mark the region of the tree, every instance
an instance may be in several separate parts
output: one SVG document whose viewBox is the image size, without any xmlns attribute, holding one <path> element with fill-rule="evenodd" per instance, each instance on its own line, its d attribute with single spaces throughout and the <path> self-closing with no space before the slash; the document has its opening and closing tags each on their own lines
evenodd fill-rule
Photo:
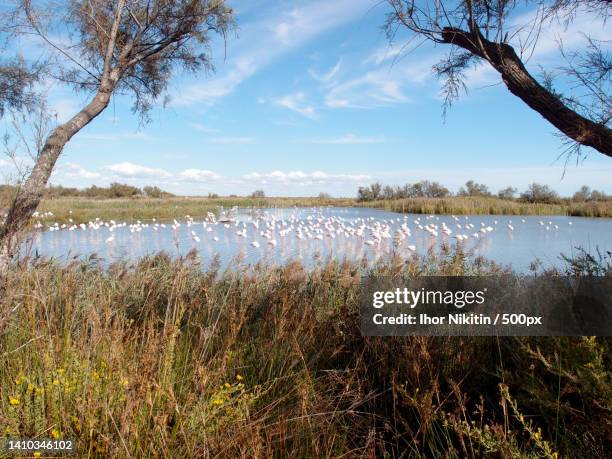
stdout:
<svg viewBox="0 0 612 459">
<path fill-rule="evenodd" d="M 543 185 L 536 183 L 532 183 L 528 188 L 528 189 L 521 194 L 521 199 L 528 202 L 535 203 L 555 203 L 559 201 L 559 195 L 547 185 Z"/>
<path fill-rule="evenodd" d="M 465 188 L 461 187 L 458 193 L 459 196 L 492 196 L 487 186 L 483 184 L 479 184 L 473 181 L 474 180 L 470 180 L 465 183 Z"/>
<path fill-rule="evenodd" d="M 612 157 L 612 131 L 609 126 L 612 115 L 612 98 L 610 89 L 612 68 L 612 61 L 603 44 L 587 36 L 587 49 L 582 53 L 567 53 L 560 42 L 560 50 L 567 64 L 555 70 L 570 80 L 566 87 L 576 88 L 572 94 L 564 95 L 553 88 L 553 72 L 544 70 L 541 83 L 527 70 L 525 64 L 532 52 L 542 29 L 554 20 L 570 22 L 578 9 L 607 18 L 612 14 L 612 3 L 608 0 L 527 0 L 523 2 L 500 0 L 439 1 L 435 0 L 387 0 L 391 8 L 385 26 L 389 38 L 393 40 L 399 28 L 407 29 L 419 38 L 451 47 L 448 55 L 434 67 L 435 73 L 443 79 L 443 94 L 445 98 L 445 110 L 458 96 L 464 85 L 465 71 L 471 67 L 485 62 L 498 72 L 507 89 L 558 129 L 570 142 L 567 152 L 580 154 L 581 146 L 591 147 L 605 155 Z M 533 7 L 534 17 L 528 18 L 523 9 L 525 4 Z"/>
<path fill-rule="evenodd" d="M 497 192 L 499 193 L 497 194 L 500 199 L 513 199 L 515 194 L 518 192 L 517 188 L 510 186 L 507 187 Z"/>
<path fill-rule="evenodd" d="M 257 190 L 253 192 L 250 197 L 254 199 L 262 199 L 266 197 L 265 192 L 262 190 Z"/>
<path fill-rule="evenodd" d="M 7 61 L 0 63 L 0 116 L 3 116 L 6 110 L 20 110 L 23 108 L 31 108 L 38 99 L 36 94 L 33 90 L 34 83 L 38 81 L 38 74 L 39 68 L 29 68 L 21 57 L 16 59 Z"/>
<path fill-rule="evenodd" d="M 371 201 L 376 200 L 381 198 L 382 187 L 380 183 L 375 183 L 367 187 L 358 187 L 358 193 L 357 200 L 361 202 L 367 201 Z"/>
<path fill-rule="evenodd" d="M 591 197 L 591 190 L 589 186 L 584 185 L 573 195 L 572 200 L 577 201 L 588 201 Z"/>
<path fill-rule="evenodd" d="M 610 196 L 605 193 L 605 192 L 597 190 L 593 190 L 590 196 L 590 200 L 595 201 L 606 201 L 610 199 Z"/>
<path fill-rule="evenodd" d="M 134 101 L 133 110 L 144 116 L 166 89 L 175 69 L 180 68 L 190 71 L 212 68 L 207 45 L 211 33 L 226 34 L 233 22 L 233 12 L 222 0 L 75 0 L 64 2 L 22 0 L 10 19 L 14 33 L 34 35 L 47 45 L 54 60 L 48 75 L 91 95 L 89 102 L 68 121 L 55 127 L 48 136 L 28 177 L 20 187 L 0 228 L 0 279 L 5 277 L 11 259 L 18 246 L 18 235 L 27 225 L 43 194 L 45 186 L 62 151 L 71 138 L 105 110 L 114 94 L 131 94 Z M 69 46 L 63 47 L 52 38 L 55 29 L 69 32 L 75 41 Z"/>
<path fill-rule="evenodd" d="M 432 182 L 425 180 L 409 186 L 408 193 L 409 197 L 417 197 L 438 198 L 445 197 L 450 195 L 450 191 L 445 187 L 437 182 Z"/>
<path fill-rule="evenodd" d="M 572 200 L 577 201 L 583 202 L 588 201 L 604 201 L 608 199 L 608 197 L 605 192 L 597 190 L 591 190 L 589 186 L 584 185 L 573 195 Z"/>
</svg>

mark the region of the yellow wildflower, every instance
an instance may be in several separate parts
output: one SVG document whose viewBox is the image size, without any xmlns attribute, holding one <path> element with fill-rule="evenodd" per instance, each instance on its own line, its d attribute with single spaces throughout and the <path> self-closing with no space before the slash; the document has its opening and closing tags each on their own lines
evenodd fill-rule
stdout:
<svg viewBox="0 0 612 459">
<path fill-rule="evenodd" d="M 60 369 L 57 369 L 57 373 L 61 375 L 66 371 L 62 368 L 58 368 Z"/>
<path fill-rule="evenodd" d="M 57 386 L 59 385 L 59 381 L 58 379 L 54 379 L 52 383 L 53 385 Z"/>
<path fill-rule="evenodd" d="M 215 399 L 211 402 L 215 405 L 220 405 L 224 402 L 223 401 L 219 399 Z"/>
<path fill-rule="evenodd" d="M 37 458 L 42 456 L 42 453 L 39 451 L 35 451 L 33 454 L 34 457 L 38 457 Z"/>
<path fill-rule="evenodd" d="M 537 441 L 541 440 L 542 437 L 541 430 L 539 427 L 537 431 L 534 435 L 534 436 Z"/>
<path fill-rule="evenodd" d="M 244 379 L 242 375 L 238 374 L 237 373 L 236 378 L 238 381 L 242 381 Z"/>
<path fill-rule="evenodd" d="M 559 457 L 559 453 L 557 452 L 553 452 L 552 455 L 553 459 L 557 459 Z"/>
<path fill-rule="evenodd" d="M 61 435 L 61 432 L 57 429 L 52 429 L 51 432 L 52 437 L 55 439 L 59 439 Z"/>
<path fill-rule="evenodd" d="M 14 406 L 18 405 L 20 404 L 20 400 L 17 398 L 10 396 L 9 397 L 9 403 Z"/>
<path fill-rule="evenodd" d="M 229 388 L 232 386 L 230 384 L 226 382 L 224 385 L 225 388 Z"/>
</svg>

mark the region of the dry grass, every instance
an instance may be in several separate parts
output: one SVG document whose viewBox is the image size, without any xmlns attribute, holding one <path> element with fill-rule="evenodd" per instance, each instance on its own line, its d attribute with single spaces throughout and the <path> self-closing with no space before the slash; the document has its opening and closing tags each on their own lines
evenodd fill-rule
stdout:
<svg viewBox="0 0 612 459">
<path fill-rule="evenodd" d="M 612 200 L 596 202 L 574 202 L 566 199 L 557 204 L 530 203 L 513 200 L 507 200 L 491 197 L 449 197 L 445 198 L 413 198 L 393 200 L 384 200 L 360 203 L 358 204 L 365 207 L 383 208 L 391 211 L 403 213 L 430 214 L 475 215 L 479 214 L 502 215 L 559 215 L 593 217 L 612 217 Z"/>
<path fill-rule="evenodd" d="M 75 437 L 81 457 L 477 457 L 564 457 L 611 457 L 610 341 L 591 338 L 367 338 L 360 335 L 357 306 L 361 275 L 483 274 L 500 272 L 496 266 L 449 253 L 440 258 L 416 259 L 407 264 L 394 258 L 370 267 L 333 262 L 308 272 L 298 263 L 279 267 L 258 266 L 218 273 L 214 265 L 202 271 L 195 254 L 175 262 L 165 255 L 142 259 L 133 266 L 118 264 L 105 271 L 93 259 L 63 267 L 44 261 L 14 268 L 0 303 L 0 312 L 10 313 L 0 328 L 0 423 L 5 435 Z"/>
</svg>

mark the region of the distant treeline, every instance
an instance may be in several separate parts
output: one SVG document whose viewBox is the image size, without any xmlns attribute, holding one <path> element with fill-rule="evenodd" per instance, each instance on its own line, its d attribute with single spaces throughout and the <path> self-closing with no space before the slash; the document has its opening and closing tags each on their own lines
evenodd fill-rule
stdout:
<svg viewBox="0 0 612 459">
<path fill-rule="evenodd" d="M 425 180 L 412 184 L 407 184 L 403 186 L 382 186 L 379 182 L 365 187 L 359 187 L 356 200 L 363 202 L 382 200 L 393 200 L 411 198 L 441 198 L 453 196 L 452 192 L 447 188 L 439 183 Z M 548 185 L 533 183 L 524 191 L 519 193 L 517 188 L 509 186 L 500 190 L 495 194 L 485 185 L 471 180 L 465 183 L 454 196 L 465 197 L 496 197 L 502 199 L 519 201 L 523 202 L 557 204 L 568 200 L 568 198 L 561 198 L 556 191 L 552 190 Z M 591 189 L 587 186 L 582 186 L 569 200 L 577 202 L 598 201 L 605 201 L 612 200 L 612 197 L 601 191 Z"/>
<path fill-rule="evenodd" d="M 96 198 L 103 199 L 115 198 L 136 197 L 163 198 L 173 197 L 173 194 L 165 191 L 156 186 L 147 186 L 140 188 L 125 184 L 117 183 L 112 183 L 107 187 L 101 187 L 93 185 L 84 189 L 79 189 L 71 187 L 55 186 L 48 186 L 45 190 L 44 198 L 77 197 Z M 16 187 L 9 185 L 0 185 L 0 197 L 3 201 L 9 199 L 16 192 Z"/>
</svg>

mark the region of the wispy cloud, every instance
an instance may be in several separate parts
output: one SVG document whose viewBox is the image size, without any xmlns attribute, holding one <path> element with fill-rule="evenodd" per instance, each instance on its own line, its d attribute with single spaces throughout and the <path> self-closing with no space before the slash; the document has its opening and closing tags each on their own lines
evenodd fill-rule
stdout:
<svg viewBox="0 0 612 459">
<path fill-rule="evenodd" d="M 340 70 L 341 66 L 342 59 L 339 59 L 337 63 L 330 69 L 326 72 L 322 74 L 317 73 L 314 69 L 309 69 L 308 71 L 311 76 L 320 83 L 327 84 L 334 80 L 334 79 L 338 74 Z"/>
<path fill-rule="evenodd" d="M 322 144 L 343 145 L 372 144 L 382 143 L 385 142 L 385 138 L 381 136 L 360 136 L 350 133 L 349 133 L 342 136 L 333 138 L 329 138 L 313 139 L 312 143 Z"/>
<path fill-rule="evenodd" d="M 106 166 L 103 168 L 112 172 L 118 176 L 126 178 L 148 178 L 167 179 L 172 177 L 172 174 L 165 170 L 164 169 L 148 167 L 128 162 L 123 162 Z"/>
<path fill-rule="evenodd" d="M 387 61 L 392 61 L 399 57 L 403 54 L 407 52 L 409 48 L 409 42 L 404 42 L 400 43 L 391 43 L 384 46 L 379 47 L 369 54 L 363 61 L 363 65 L 373 64 L 378 66 Z"/>
<path fill-rule="evenodd" d="M 432 57 L 428 57 L 416 62 L 404 62 L 400 65 L 386 65 L 367 71 L 363 74 L 340 82 L 330 87 L 325 97 L 325 104 L 331 108 L 372 108 L 410 102 L 411 99 L 406 90 L 408 86 L 422 86 L 431 75 L 431 68 L 436 60 Z"/>
<path fill-rule="evenodd" d="M 298 113 L 301 115 L 311 119 L 316 119 L 317 115 L 315 108 L 311 105 L 305 103 L 306 95 L 302 92 L 298 92 L 278 98 L 272 100 L 277 105 L 288 109 Z"/>
<path fill-rule="evenodd" d="M 251 23 L 243 24 L 238 39 L 230 40 L 228 44 L 228 55 L 232 57 L 216 77 L 177 90 L 172 98 L 174 105 L 188 105 L 200 103 L 211 104 L 230 93 L 240 84 L 281 56 L 301 46 L 327 31 L 350 22 L 363 15 L 376 3 L 372 0 L 320 0 L 287 10 L 273 11 L 264 19 Z M 281 8 L 286 8 L 286 4 L 281 4 Z"/>
</svg>

